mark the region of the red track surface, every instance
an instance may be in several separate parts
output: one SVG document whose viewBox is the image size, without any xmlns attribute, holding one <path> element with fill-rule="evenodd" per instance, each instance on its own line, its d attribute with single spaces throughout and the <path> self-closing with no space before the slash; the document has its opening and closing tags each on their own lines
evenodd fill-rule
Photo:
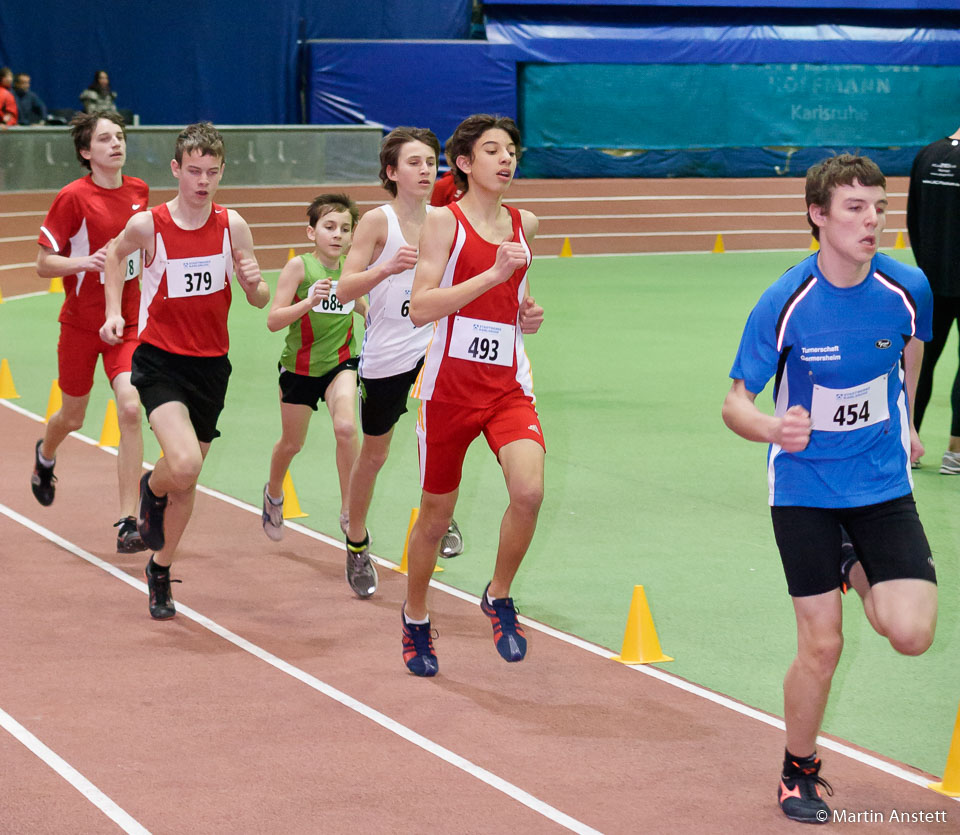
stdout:
<svg viewBox="0 0 960 835">
<path fill-rule="evenodd" d="M 812 240 L 804 218 L 803 178 L 782 179 L 560 180 L 517 180 L 511 187 L 508 202 L 536 213 L 542 221 L 533 249 L 536 256 L 559 255 L 565 239 L 569 239 L 573 255 L 695 251 L 711 253 L 720 234 L 727 250 L 806 249 Z M 316 194 L 325 191 L 347 191 L 364 210 L 384 202 L 388 194 L 377 185 L 347 186 L 337 185 L 309 187 L 221 187 L 217 202 L 239 210 L 252 227 L 257 252 L 263 269 L 279 269 L 286 262 L 290 248 L 305 251 L 305 208 Z M 46 289 L 47 283 L 38 281 L 34 269 L 39 228 L 54 196 L 52 192 L 17 192 L 4 194 L 0 222 L 0 290 L 5 296 Z M 898 232 L 905 234 L 906 177 L 888 180 L 889 208 L 887 230 L 880 241 L 882 247 L 894 247 Z M 171 189 L 155 189 L 150 200 L 154 205 L 175 195 Z"/>
<path fill-rule="evenodd" d="M 225 832 L 562 832 L 564 826 L 479 778 L 479 767 L 573 819 L 569 824 L 611 833 L 794 832 L 799 828 L 782 818 L 774 797 L 783 733 L 768 725 L 533 629 L 526 661 L 508 666 L 495 653 L 488 623 L 474 603 L 434 590 L 431 607 L 441 668 L 439 677 L 423 681 L 407 674 L 400 656 L 400 613 L 405 578 L 381 568 L 381 591 L 369 602 L 353 598 L 343 579 L 343 551 L 293 530 L 277 545 L 263 537 L 257 515 L 201 493 L 174 574 L 185 582 L 173 588 L 182 611 L 169 623 L 150 620 L 144 593 L 11 518 L 20 513 L 139 582 L 145 557 L 113 554 L 115 458 L 72 437 L 60 449 L 56 503 L 41 509 L 28 488 L 32 449 L 40 424 L 0 404 L 3 474 L 0 484 L 0 706 L 150 832 Z M 117 826 L 5 731 L 0 732 L 0 830 L 11 833 L 116 831 Z M 948 822 L 885 826 L 883 831 L 956 832 L 960 807 L 939 795 L 839 754 L 825 751 L 825 774 L 837 788 L 836 809 L 942 813 Z M 295 678 L 185 616 L 187 606 L 312 678 Z M 469 762 L 460 768 L 414 742 L 413 732 Z M 369 710 L 390 718 L 398 733 L 371 718 Z M 876 828 L 869 824 L 849 825 L 851 832 Z"/>
</svg>

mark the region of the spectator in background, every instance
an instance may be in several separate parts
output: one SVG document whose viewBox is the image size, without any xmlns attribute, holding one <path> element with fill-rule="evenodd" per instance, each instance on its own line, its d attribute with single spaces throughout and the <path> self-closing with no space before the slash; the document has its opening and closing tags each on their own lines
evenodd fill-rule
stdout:
<svg viewBox="0 0 960 835">
<path fill-rule="evenodd" d="M 0 129 L 5 129 L 18 124 L 18 109 L 16 100 L 11 90 L 13 78 L 12 72 L 7 66 L 0 68 Z"/>
<path fill-rule="evenodd" d="M 104 70 L 98 70 L 95 74 L 93 82 L 89 87 L 82 91 L 79 97 L 82 101 L 85 112 L 89 113 L 97 111 L 103 111 L 116 112 L 115 99 L 117 94 L 111 89 L 108 73 Z"/>
<path fill-rule="evenodd" d="M 19 116 L 19 123 L 23 125 L 42 124 L 46 122 L 47 116 L 47 109 L 43 101 L 30 88 L 31 77 L 27 73 L 19 73 L 14 76 L 13 83 L 13 93 L 17 101 Z"/>
<path fill-rule="evenodd" d="M 921 149 L 913 163 L 908 191 L 907 222 L 911 245 L 918 265 L 928 278 L 933 294 L 933 320 L 932 337 L 927 344 L 917 385 L 914 421 L 918 431 L 931 395 L 934 369 L 947 340 L 955 320 L 960 320 L 960 193 L 960 128 L 950 136 L 940 139 Z M 943 455 L 940 470 L 942 474 L 960 474 L 960 369 L 953 380 L 951 395 L 951 425 L 947 450 Z"/>
</svg>

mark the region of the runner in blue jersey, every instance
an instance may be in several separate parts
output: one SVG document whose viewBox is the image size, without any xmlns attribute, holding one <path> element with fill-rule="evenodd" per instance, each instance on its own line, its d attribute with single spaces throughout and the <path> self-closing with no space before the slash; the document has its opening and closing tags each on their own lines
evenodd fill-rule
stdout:
<svg viewBox="0 0 960 835">
<path fill-rule="evenodd" d="M 825 824 L 831 816 L 820 789 L 833 790 L 822 777 L 815 745 L 843 642 L 840 588 L 850 584 L 859 593 L 870 625 L 904 655 L 921 655 L 933 642 L 937 605 L 936 579 L 930 550 L 915 507 L 910 464 L 924 453 L 912 421 L 912 405 L 925 342 L 931 337 L 932 295 L 924 273 L 876 252 L 887 205 L 884 175 L 869 158 L 841 154 L 809 169 L 806 184 L 807 218 L 820 248 L 769 287 L 750 314 L 730 376 L 734 381 L 722 407 L 725 424 L 745 439 L 769 443 L 767 468 L 773 526 L 797 620 L 798 652 L 784 680 L 786 751 L 778 792 L 780 806 L 789 819 Z M 773 378 L 774 416 L 760 411 L 754 399 Z M 841 530 L 848 532 L 859 561 L 841 562 Z"/>
</svg>

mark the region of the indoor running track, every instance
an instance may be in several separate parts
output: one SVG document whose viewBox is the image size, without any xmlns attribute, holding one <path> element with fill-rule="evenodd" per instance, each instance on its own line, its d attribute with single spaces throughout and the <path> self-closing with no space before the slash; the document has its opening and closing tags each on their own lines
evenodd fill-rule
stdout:
<svg viewBox="0 0 960 835">
<path fill-rule="evenodd" d="M 627 667 L 607 659 L 606 651 L 532 623 L 526 627 L 531 644 L 526 661 L 508 666 L 496 654 L 488 622 L 473 597 L 439 588 L 431 593 L 441 675 L 424 681 L 407 674 L 399 650 L 404 577 L 382 567 L 380 592 L 368 602 L 355 599 L 343 580 L 343 548 L 334 540 L 294 527 L 280 544 L 265 539 L 257 510 L 213 494 L 200 493 L 174 574 L 178 616 L 164 623 L 149 619 L 142 573 L 145 556 L 114 554 L 115 458 L 74 436 L 59 451 L 57 500 L 50 509 L 37 505 L 28 487 L 34 444 L 43 429 L 35 418 L 0 400 L 0 830 L 6 833 L 172 833 L 563 832 L 795 832 L 798 826 L 783 819 L 774 799 L 783 740 L 777 721 L 655 669 Z M 905 833 L 957 831 L 960 805 L 924 788 L 927 776 L 860 752 L 828 740 L 821 743 L 836 809 L 940 812 L 947 822 L 903 825 Z M 843 827 L 875 831 L 876 823 Z"/>
</svg>

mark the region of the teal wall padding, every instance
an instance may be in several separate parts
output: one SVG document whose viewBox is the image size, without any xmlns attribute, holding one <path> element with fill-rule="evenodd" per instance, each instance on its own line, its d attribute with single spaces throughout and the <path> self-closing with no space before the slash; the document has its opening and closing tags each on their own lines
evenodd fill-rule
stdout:
<svg viewBox="0 0 960 835">
<path fill-rule="evenodd" d="M 530 147 L 629 149 L 724 148 L 747 146 L 810 146 L 859 145 L 885 147 L 923 145 L 944 132 L 943 114 L 960 113 L 960 67 L 802 64 L 724 65 L 527 64 L 522 67 L 519 93 L 525 144 Z"/>
</svg>

